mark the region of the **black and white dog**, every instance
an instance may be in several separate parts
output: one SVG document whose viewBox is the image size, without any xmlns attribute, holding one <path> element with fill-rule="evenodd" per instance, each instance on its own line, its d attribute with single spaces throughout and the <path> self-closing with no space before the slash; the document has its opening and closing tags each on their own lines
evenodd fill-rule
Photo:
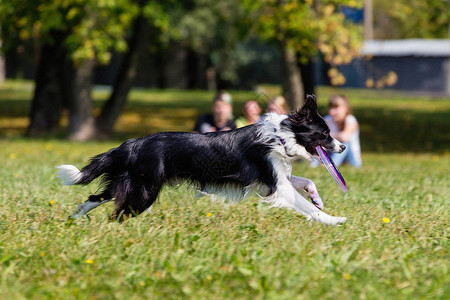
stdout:
<svg viewBox="0 0 450 300">
<path fill-rule="evenodd" d="M 316 155 L 315 146 L 319 145 L 331 152 L 342 152 L 346 147 L 330 136 L 328 127 L 323 118 L 318 114 L 315 96 L 308 95 L 304 107 L 289 116 L 271 114 L 261 123 L 230 131 L 208 133 L 168 132 L 158 133 L 142 138 L 128 140 L 118 147 L 92 158 L 89 163 L 81 171 L 72 165 L 59 165 L 59 175 L 65 185 L 85 185 L 101 176 L 104 186 L 103 190 L 99 194 L 90 196 L 86 202 L 78 206 L 71 218 L 80 217 L 95 208 L 110 201 L 114 201 L 116 208 L 113 219 L 139 215 L 153 204 L 164 184 L 173 184 L 184 180 L 193 184 L 201 193 L 215 195 L 230 201 L 239 201 L 255 190 L 265 202 L 277 207 L 285 207 L 301 213 L 308 219 L 312 219 L 328 225 L 343 224 L 347 218 L 331 216 L 322 211 L 323 203 L 312 180 L 291 175 L 292 163 L 299 158 L 310 159 Z M 312 203 L 299 194 L 296 188 L 311 199 Z"/>
</svg>

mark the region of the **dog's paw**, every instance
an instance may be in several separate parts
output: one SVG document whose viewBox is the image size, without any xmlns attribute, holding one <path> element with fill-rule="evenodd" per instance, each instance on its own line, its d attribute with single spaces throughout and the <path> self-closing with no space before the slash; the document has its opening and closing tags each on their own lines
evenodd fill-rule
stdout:
<svg viewBox="0 0 450 300">
<path fill-rule="evenodd" d="M 323 212 L 316 212 L 311 214 L 311 218 L 314 220 L 324 224 L 334 226 L 343 224 L 347 219 L 344 217 L 337 217 L 331 216 Z"/>
<path fill-rule="evenodd" d="M 321 222 L 327 225 L 335 226 L 337 225 L 341 225 L 346 222 L 347 219 L 344 217 L 330 217 L 333 218 L 325 221 L 326 222 Z"/>
<path fill-rule="evenodd" d="M 347 218 L 343 217 L 334 217 L 337 219 L 337 223 L 333 225 L 341 225 L 346 222 Z"/>
<path fill-rule="evenodd" d="M 78 219 L 80 218 L 86 213 L 83 208 L 84 208 L 84 202 L 83 204 L 79 204 L 75 210 L 68 218 L 70 220 Z"/>
</svg>

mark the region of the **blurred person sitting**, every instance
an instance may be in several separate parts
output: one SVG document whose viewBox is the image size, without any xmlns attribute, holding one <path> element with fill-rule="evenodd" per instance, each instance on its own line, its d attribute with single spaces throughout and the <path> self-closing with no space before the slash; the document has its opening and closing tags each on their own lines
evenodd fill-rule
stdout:
<svg viewBox="0 0 450 300">
<path fill-rule="evenodd" d="M 269 101 L 266 111 L 266 113 L 275 113 L 281 115 L 286 115 L 288 110 L 287 109 L 287 104 L 285 98 L 282 96 L 276 96 Z"/>
<path fill-rule="evenodd" d="M 239 128 L 250 125 L 255 123 L 260 119 L 261 115 L 261 109 L 258 103 L 254 100 L 250 100 L 245 103 L 243 110 L 244 116 L 242 116 L 236 119 L 235 124 L 236 122 L 236 127 Z"/>
<path fill-rule="evenodd" d="M 277 96 L 273 98 L 269 101 L 269 102 L 266 109 L 266 113 L 262 115 L 259 121 L 259 122 L 263 122 L 267 118 L 267 114 L 270 113 L 275 113 L 281 115 L 287 115 L 287 104 L 285 98 L 282 96 Z"/>
<path fill-rule="evenodd" d="M 330 135 L 344 144 L 347 148 L 341 153 L 334 153 L 330 155 L 335 164 L 338 166 L 345 162 L 357 168 L 361 167 L 362 163 L 359 134 L 359 125 L 357 120 L 351 113 L 351 109 L 347 97 L 343 95 L 334 95 L 330 98 L 329 105 L 329 114 L 324 118 L 330 129 Z"/>
<path fill-rule="evenodd" d="M 220 91 L 215 97 L 213 101 L 212 113 L 205 114 L 199 117 L 194 128 L 195 132 L 205 133 L 210 132 L 230 130 L 235 129 L 236 125 L 233 119 L 232 108 L 232 99 L 230 94 L 224 91 Z"/>
</svg>

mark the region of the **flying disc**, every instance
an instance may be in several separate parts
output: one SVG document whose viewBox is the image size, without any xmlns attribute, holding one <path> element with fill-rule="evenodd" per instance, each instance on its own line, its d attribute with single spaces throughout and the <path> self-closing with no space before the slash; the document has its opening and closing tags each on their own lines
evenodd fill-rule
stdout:
<svg viewBox="0 0 450 300">
<path fill-rule="evenodd" d="M 338 185 L 342 190 L 344 193 L 348 192 L 348 189 L 346 185 L 345 181 L 343 177 L 335 165 L 333 161 L 328 155 L 326 151 L 320 146 L 316 146 L 315 148 L 322 162 L 325 166 L 330 174 Z"/>
</svg>

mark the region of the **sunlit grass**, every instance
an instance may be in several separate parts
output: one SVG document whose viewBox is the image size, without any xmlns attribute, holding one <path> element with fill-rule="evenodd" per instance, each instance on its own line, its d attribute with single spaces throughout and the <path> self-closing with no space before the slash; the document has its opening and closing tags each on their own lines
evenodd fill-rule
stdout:
<svg viewBox="0 0 450 300">
<path fill-rule="evenodd" d="M 285 209 L 268 208 L 253 197 L 238 205 L 223 205 L 206 198 L 199 198 L 186 186 L 165 188 L 150 212 L 121 224 L 107 221 L 113 209 L 111 202 L 95 210 L 88 217 L 70 224 L 66 217 L 91 194 L 96 192 L 98 185 L 64 187 L 56 178 L 55 165 L 67 163 L 82 167 L 90 157 L 120 144 L 122 138 L 165 130 L 189 130 L 194 115 L 208 110 L 212 93 L 198 92 L 136 90 L 117 126 L 118 140 L 107 142 L 74 143 L 60 139 L 27 139 L 19 136 L 23 129 L 16 119 L 25 118 L 31 86 L 0 89 L 1 116 L 0 187 L 0 299 L 172 299 L 176 298 L 213 299 L 446 299 L 450 293 L 449 226 L 449 186 L 450 156 L 448 149 L 448 101 L 417 98 L 403 99 L 394 93 L 391 100 L 377 99 L 374 93 L 348 90 L 363 127 L 363 142 L 368 143 L 363 154 L 363 169 L 354 169 L 344 165 L 340 169 L 350 189 L 347 194 L 342 193 L 324 167 L 311 168 L 305 163 L 295 163 L 293 174 L 313 179 L 319 190 L 328 213 L 349 218 L 343 226 L 331 227 L 307 221 L 301 216 Z M 424 149 L 419 153 L 414 146 L 399 144 L 406 138 L 417 139 L 417 126 L 425 126 L 418 132 L 430 132 L 439 127 L 440 132 L 430 134 L 425 140 L 433 145 L 434 152 Z M 382 115 L 397 126 L 410 117 L 410 125 L 385 132 L 390 124 L 383 124 Z M 333 90 L 322 87 L 319 91 L 321 109 L 325 109 L 326 98 Z M 240 92 L 234 97 L 238 108 L 254 92 Z M 376 153 L 377 143 L 368 139 L 383 136 L 385 153 Z M 104 99 L 108 94 L 100 90 L 95 98 Z M 403 153 L 389 152 L 392 144 Z M 405 135 L 399 142 L 399 134 Z"/>
<path fill-rule="evenodd" d="M 283 209 L 269 209 L 252 197 L 240 205 L 222 205 L 207 198 L 197 198 L 187 187 L 165 188 L 151 212 L 121 224 L 107 221 L 113 207 L 108 204 L 92 212 L 90 217 L 71 224 L 65 218 L 91 193 L 97 191 L 96 183 L 85 187 L 63 187 L 55 176 L 55 164 L 72 163 L 81 167 L 90 156 L 113 147 L 116 143 L 98 143 L 76 144 L 63 141 L 14 140 L 3 142 L 0 157 L 4 163 L 0 173 L 0 206 L 0 295 L 3 299 L 22 298 L 131 298 L 136 299 L 160 297 L 205 299 L 218 298 L 340 298 L 444 298 L 448 293 L 449 268 L 448 253 L 448 205 L 450 156 L 432 154 L 412 155 L 389 155 L 367 154 L 363 157 L 365 165 L 361 170 L 340 167 L 349 187 L 348 195 L 342 193 L 324 168 L 311 169 L 305 164 L 295 164 L 293 173 L 314 179 L 325 202 L 325 210 L 330 214 L 348 217 L 348 222 L 337 228 L 306 221 L 302 216 Z"/>
</svg>

